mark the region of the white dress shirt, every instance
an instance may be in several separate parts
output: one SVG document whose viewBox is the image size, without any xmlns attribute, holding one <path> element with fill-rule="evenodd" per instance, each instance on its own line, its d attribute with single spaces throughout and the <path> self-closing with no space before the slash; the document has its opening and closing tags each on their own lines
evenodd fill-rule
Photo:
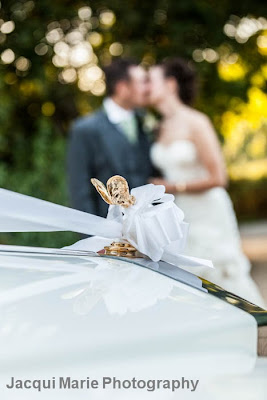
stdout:
<svg viewBox="0 0 267 400">
<path fill-rule="evenodd" d="M 110 122 L 118 126 L 128 139 L 130 143 L 135 144 L 138 139 L 138 130 L 137 121 L 133 110 L 127 110 L 117 104 L 114 100 L 109 97 L 104 99 L 103 106 Z"/>
<path fill-rule="evenodd" d="M 114 124 L 118 124 L 128 119 L 129 119 L 133 118 L 134 114 L 134 110 L 127 110 L 122 107 L 115 102 L 112 98 L 108 97 L 104 99 L 103 104 L 105 110 L 107 115 L 110 122 Z"/>
</svg>

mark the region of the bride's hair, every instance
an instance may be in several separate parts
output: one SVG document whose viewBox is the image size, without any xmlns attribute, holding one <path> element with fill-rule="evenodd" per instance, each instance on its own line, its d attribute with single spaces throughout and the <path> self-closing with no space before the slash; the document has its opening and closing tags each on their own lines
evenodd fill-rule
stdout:
<svg viewBox="0 0 267 400">
<path fill-rule="evenodd" d="M 185 104 L 191 105 L 195 99 L 197 86 L 196 78 L 196 74 L 194 68 L 190 64 L 190 62 L 182 58 L 176 57 L 178 58 L 172 58 L 168 59 L 160 64 L 164 72 L 165 78 L 172 77 L 177 81 L 178 87 L 178 92 L 177 94 L 180 98 Z"/>
</svg>

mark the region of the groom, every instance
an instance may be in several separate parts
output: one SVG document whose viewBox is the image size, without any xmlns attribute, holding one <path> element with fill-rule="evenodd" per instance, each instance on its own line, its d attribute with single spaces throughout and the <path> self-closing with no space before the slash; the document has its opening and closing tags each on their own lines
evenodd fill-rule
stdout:
<svg viewBox="0 0 267 400">
<path fill-rule="evenodd" d="M 148 180 L 154 173 L 149 156 L 150 141 L 147 133 L 144 132 L 142 120 L 136 109 L 146 106 L 148 98 L 148 85 L 146 71 L 133 61 L 126 59 L 120 59 L 112 62 L 104 71 L 106 76 L 106 92 L 107 96 L 104 100 L 102 108 L 90 116 L 86 116 L 75 121 L 70 133 L 68 148 L 67 166 L 69 189 L 72 207 L 90 213 L 106 217 L 107 211 L 107 205 L 100 197 L 89 180 L 94 177 L 105 183 L 112 175 L 120 175 L 126 178 L 131 188 L 146 184 Z"/>
</svg>

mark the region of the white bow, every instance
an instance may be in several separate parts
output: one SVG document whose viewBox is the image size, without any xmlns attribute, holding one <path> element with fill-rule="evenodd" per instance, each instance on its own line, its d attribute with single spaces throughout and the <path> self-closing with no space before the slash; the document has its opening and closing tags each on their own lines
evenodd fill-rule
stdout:
<svg viewBox="0 0 267 400">
<path fill-rule="evenodd" d="M 123 216 L 121 220 L 122 226 L 122 237 L 127 240 L 142 253 L 146 255 L 154 261 L 158 261 L 162 258 L 164 251 L 168 245 L 175 242 L 177 246 L 177 253 L 183 250 L 187 233 L 188 224 L 183 222 L 184 214 L 174 203 L 174 196 L 165 194 L 165 186 L 149 184 L 144 186 L 133 189 L 131 193 L 136 199 L 135 205 L 119 211 L 120 206 L 110 206 L 108 219 L 113 219 L 112 216 L 123 212 Z"/>
<path fill-rule="evenodd" d="M 47 231 L 71 231 L 95 236 L 80 241 L 67 248 L 98 251 L 115 240 L 126 239 L 142 253 L 155 261 L 162 260 L 180 266 L 202 266 L 213 267 L 212 261 L 186 256 L 181 254 L 185 246 L 188 228 L 188 224 L 184 222 L 184 212 L 174 204 L 174 196 L 165 193 L 165 186 L 149 184 L 132 189 L 131 193 L 136 199 L 136 203 L 127 209 L 120 206 L 110 205 L 107 218 L 100 217 L 31 197 L 6 190 L 0 188 L 0 231 L 4 232 Z"/>
<path fill-rule="evenodd" d="M 188 223 L 184 222 L 184 213 L 174 202 L 174 196 L 170 194 L 165 194 L 165 187 L 161 185 L 148 184 L 131 190 L 131 194 L 135 197 L 136 203 L 127 209 L 117 205 L 110 205 L 108 211 L 107 220 L 121 224 L 121 237 L 114 236 L 114 240 L 124 239 L 131 243 L 134 247 L 154 261 L 162 260 L 178 266 L 202 266 L 213 267 L 212 261 L 183 255 L 181 253 L 185 248 L 188 230 Z M 82 240 L 67 248 L 98 251 L 105 245 L 111 244 L 112 240 L 103 239 L 104 231 L 102 237 L 96 237 Z"/>
</svg>

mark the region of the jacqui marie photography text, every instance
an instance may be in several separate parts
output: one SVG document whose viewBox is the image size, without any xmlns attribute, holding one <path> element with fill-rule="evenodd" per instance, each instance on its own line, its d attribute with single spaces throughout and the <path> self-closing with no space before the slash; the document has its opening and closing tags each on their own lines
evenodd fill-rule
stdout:
<svg viewBox="0 0 267 400">
<path fill-rule="evenodd" d="M 127 379 L 122 379 L 115 377 L 104 376 L 100 379 L 91 379 L 89 376 L 84 379 L 74 379 L 71 377 L 53 377 L 49 379 L 21 379 L 14 377 L 10 377 L 10 380 L 5 385 L 8 390 L 35 390 L 40 392 L 44 390 L 62 389 L 63 390 L 90 390 L 105 389 L 122 390 L 133 389 L 150 391 L 151 392 L 162 389 L 174 392 L 178 390 L 185 390 L 193 392 L 196 391 L 199 384 L 199 380 L 182 377 L 178 379 L 138 379 L 134 377 Z"/>
</svg>

